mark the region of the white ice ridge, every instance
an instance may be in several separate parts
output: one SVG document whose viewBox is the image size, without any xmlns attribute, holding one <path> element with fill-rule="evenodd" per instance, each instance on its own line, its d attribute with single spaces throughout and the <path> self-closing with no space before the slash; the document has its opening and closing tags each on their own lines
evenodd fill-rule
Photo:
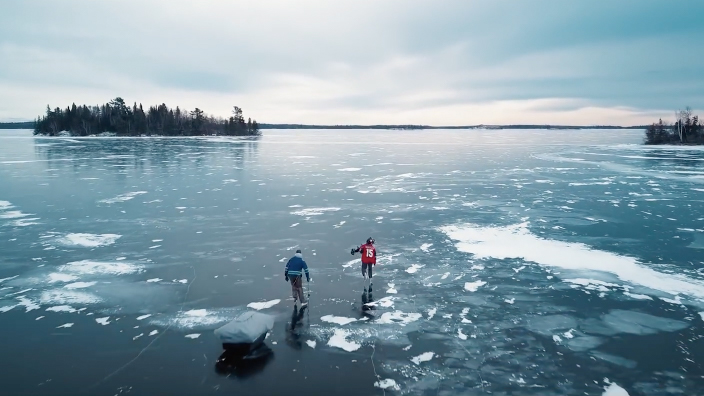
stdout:
<svg viewBox="0 0 704 396">
<path fill-rule="evenodd" d="M 121 235 L 113 234 L 99 234 L 77 233 L 70 233 L 58 239 L 58 242 L 68 246 L 93 247 L 107 246 L 108 245 L 114 244 L 117 239 L 121 238 Z"/>
<path fill-rule="evenodd" d="M 474 224 L 465 224 L 440 227 L 440 231 L 444 233 L 451 239 L 457 241 L 456 248 L 460 251 L 473 254 L 477 258 L 513 259 L 518 258 L 545 266 L 557 267 L 566 269 L 600 271 L 613 274 L 623 281 L 672 294 L 685 294 L 698 299 L 704 299 L 704 283 L 686 276 L 658 272 L 640 263 L 636 258 L 594 249 L 582 243 L 567 242 L 545 239 L 530 233 L 527 222 L 503 227 L 486 227 Z"/>
<path fill-rule="evenodd" d="M 2 200 L 0 200 L 0 210 L 4 210 L 12 208 L 13 206 L 10 202 Z"/>
<path fill-rule="evenodd" d="M 265 302 L 253 302 L 247 305 L 247 307 L 257 310 L 260 310 L 269 308 L 277 304 L 282 300 L 279 299 L 269 301 Z"/>
<path fill-rule="evenodd" d="M 148 192 L 144 191 L 138 191 L 136 192 L 131 192 L 119 195 L 116 197 L 99 201 L 99 202 L 104 203 L 111 204 L 119 202 L 124 202 L 132 199 L 139 195 L 145 194 Z"/>
</svg>

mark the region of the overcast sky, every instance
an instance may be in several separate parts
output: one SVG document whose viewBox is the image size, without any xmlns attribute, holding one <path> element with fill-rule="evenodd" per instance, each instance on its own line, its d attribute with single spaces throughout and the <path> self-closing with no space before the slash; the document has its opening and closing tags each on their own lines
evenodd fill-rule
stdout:
<svg viewBox="0 0 704 396">
<path fill-rule="evenodd" d="M 44 112 L 46 105 L 99 104 L 119 96 L 132 103 L 177 105 L 190 110 L 197 106 L 209 114 L 227 116 L 234 104 L 244 108 L 245 115 L 267 123 L 359 124 L 424 124 L 439 125 L 527 123 L 632 125 L 652 122 L 688 105 L 696 109 L 704 109 L 704 1 L 632 0 L 601 1 L 555 0 L 330 1 L 284 0 L 231 1 L 221 0 L 185 1 L 3 1 L 0 10 L 0 120 L 29 120 Z"/>
</svg>

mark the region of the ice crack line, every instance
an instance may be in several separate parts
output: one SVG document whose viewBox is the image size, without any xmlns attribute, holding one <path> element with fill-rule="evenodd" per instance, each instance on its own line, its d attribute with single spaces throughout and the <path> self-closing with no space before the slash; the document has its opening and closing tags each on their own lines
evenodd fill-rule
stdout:
<svg viewBox="0 0 704 396">
<path fill-rule="evenodd" d="M 156 337 L 146 346 L 131 360 L 96 383 L 88 389 L 92 389 L 120 372 L 126 368 L 133 363 L 160 338 L 172 327 L 173 323 L 170 323 L 163 332 Z M 196 275 L 195 268 L 191 267 L 193 270 L 194 276 L 192 280 L 188 285 L 187 290 L 178 312 L 180 313 L 183 312 L 183 308 L 187 300 L 191 285 L 196 279 Z"/>
<path fill-rule="evenodd" d="M 380 377 L 377 373 L 374 362 L 375 346 L 375 340 L 374 343 L 372 345 L 373 352 L 370 358 L 371 363 L 373 367 L 374 374 L 378 381 L 380 381 Z M 385 388 L 382 387 L 383 395 L 385 396 Z"/>
</svg>

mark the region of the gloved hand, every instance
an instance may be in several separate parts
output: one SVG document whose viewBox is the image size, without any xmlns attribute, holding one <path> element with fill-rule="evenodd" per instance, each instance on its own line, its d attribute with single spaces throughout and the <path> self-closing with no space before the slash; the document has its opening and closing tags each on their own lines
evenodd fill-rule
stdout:
<svg viewBox="0 0 704 396">
<path fill-rule="evenodd" d="M 285 280 L 287 283 L 289 280 L 289 279 L 286 275 Z"/>
<path fill-rule="evenodd" d="M 351 255 L 354 255 L 355 253 L 355 249 L 351 249 Z"/>
</svg>

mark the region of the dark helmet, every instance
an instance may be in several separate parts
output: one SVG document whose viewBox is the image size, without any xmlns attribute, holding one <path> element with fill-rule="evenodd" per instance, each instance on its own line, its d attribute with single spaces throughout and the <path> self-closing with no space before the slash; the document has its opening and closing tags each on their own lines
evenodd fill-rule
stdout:
<svg viewBox="0 0 704 396">
<path fill-rule="evenodd" d="M 369 237 L 366 242 L 368 244 L 374 244 L 375 242 L 373 238 L 371 237 Z"/>
</svg>

